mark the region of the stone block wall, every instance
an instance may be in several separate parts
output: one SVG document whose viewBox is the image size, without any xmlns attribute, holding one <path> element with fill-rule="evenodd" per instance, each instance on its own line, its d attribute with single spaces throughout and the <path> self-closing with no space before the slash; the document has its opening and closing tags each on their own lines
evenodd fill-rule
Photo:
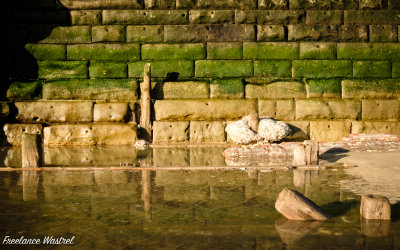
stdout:
<svg viewBox="0 0 400 250">
<path fill-rule="evenodd" d="M 385 133 L 400 134 L 400 5 L 398 0 L 174 0 L 101 0 L 95 1 L 73 0 L 43 0 L 33 3 L 27 0 L 22 0 L 9 6 L 6 12 L 6 23 L 2 28 L 6 37 L 7 74 L 2 83 L 1 123 L 13 123 L 6 126 L 6 133 L 21 131 L 33 124 L 42 126 L 46 145 L 61 145 L 132 144 L 137 138 L 136 126 L 138 114 L 139 85 L 142 80 L 144 64 L 152 63 L 152 86 L 151 95 L 154 100 L 154 143 L 217 143 L 229 141 L 224 130 L 227 123 L 253 112 L 287 122 L 292 126 L 293 134 L 287 139 L 307 139 L 334 142 L 351 133 Z"/>
</svg>

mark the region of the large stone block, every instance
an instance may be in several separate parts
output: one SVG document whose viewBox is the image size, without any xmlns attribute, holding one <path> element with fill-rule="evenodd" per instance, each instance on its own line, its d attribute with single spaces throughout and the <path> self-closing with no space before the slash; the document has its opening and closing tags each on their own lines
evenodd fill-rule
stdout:
<svg viewBox="0 0 400 250">
<path fill-rule="evenodd" d="M 67 60 L 109 60 L 116 61 L 123 60 L 121 61 L 140 60 L 140 48 L 139 44 L 77 44 L 75 45 L 67 45 Z"/>
<path fill-rule="evenodd" d="M 128 117 L 128 103 L 113 103 L 115 102 L 110 103 L 106 102 L 108 103 L 96 103 L 94 106 L 93 112 L 93 116 L 94 122 L 124 122 Z"/>
<path fill-rule="evenodd" d="M 312 80 L 307 80 L 307 86 L 306 84 L 307 94 L 307 98 L 316 98 L 333 99 L 337 98 L 340 99 L 341 97 L 342 88 L 341 85 L 341 81 L 337 79 L 310 79 Z"/>
<path fill-rule="evenodd" d="M 211 100 L 204 99 L 202 100 L 160 100 L 155 102 L 155 114 L 156 120 L 223 120 L 236 119 L 247 115 L 251 113 L 256 113 L 257 108 L 255 100 L 232 99 L 218 100 L 211 99 Z"/>
<path fill-rule="evenodd" d="M 353 76 L 356 77 L 360 77 L 364 78 L 369 77 L 390 78 L 392 75 L 392 70 L 391 65 L 389 61 L 354 61 L 353 64 Z"/>
<path fill-rule="evenodd" d="M 242 43 L 207 43 L 207 59 L 242 59 L 243 52 L 243 48 Z"/>
<path fill-rule="evenodd" d="M 143 1 L 139 0 L 116 0 L 110 1 L 96 0 L 92 1 L 82 0 L 60 0 L 60 3 L 67 8 L 72 9 L 121 9 L 125 8 L 134 9 L 138 9 L 143 8 Z"/>
<path fill-rule="evenodd" d="M 74 146 L 83 145 L 87 146 L 96 145 L 132 145 L 136 142 L 137 136 L 137 126 L 135 123 L 129 124 L 79 124 L 55 125 L 44 128 L 44 145 L 51 146 L 64 146 L 69 145 Z"/>
<path fill-rule="evenodd" d="M 381 80 L 342 80 L 342 97 L 345 98 L 371 99 L 379 98 L 383 99 L 390 98 L 396 98 L 400 97 L 400 79 L 383 79 Z"/>
<path fill-rule="evenodd" d="M 339 27 L 332 25 L 305 25 L 299 24 L 301 25 L 288 25 L 288 41 L 336 41 L 340 39 L 338 37 L 339 33 Z"/>
<path fill-rule="evenodd" d="M 195 62 L 195 77 L 232 77 L 253 76 L 253 61 L 247 60 L 201 60 Z"/>
<path fill-rule="evenodd" d="M 343 23 L 343 11 L 337 10 L 330 10 L 326 11 L 322 10 L 308 10 L 306 15 L 306 19 L 305 23 L 308 25 L 339 25 Z"/>
<path fill-rule="evenodd" d="M 366 10 L 362 11 L 356 10 L 345 10 L 344 13 L 344 23 L 347 24 L 370 24 L 368 25 L 377 24 L 400 24 L 400 9 L 399 11 L 395 10 Z"/>
<path fill-rule="evenodd" d="M 380 0 L 360 0 L 359 3 L 359 8 L 362 9 L 379 9 L 383 7 L 382 5 L 382 1 Z"/>
<path fill-rule="evenodd" d="M 232 10 L 190 10 L 189 13 L 189 23 L 194 24 L 213 24 L 232 23 L 234 20 L 234 11 Z"/>
<path fill-rule="evenodd" d="M 35 44 L 29 43 L 25 45 L 25 49 L 37 60 L 65 60 L 66 58 L 66 45 L 56 44 Z"/>
<path fill-rule="evenodd" d="M 154 43 L 163 42 L 164 40 L 164 26 L 160 25 L 129 25 L 131 26 L 127 26 L 126 31 L 127 42 L 137 42 Z"/>
<path fill-rule="evenodd" d="M 59 78 L 66 79 L 87 78 L 88 72 L 88 63 L 84 61 L 38 61 L 38 79 L 54 79 Z"/>
<path fill-rule="evenodd" d="M 204 42 L 208 41 L 208 33 L 209 31 L 205 25 L 165 25 L 164 28 L 164 41 L 167 42 L 189 43 L 192 42 Z"/>
<path fill-rule="evenodd" d="M 292 62 L 293 68 L 293 76 L 296 77 L 319 78 L 347 77 L 351 77 L 353 73 L 352 70 L 352 62 L 345 60 L 296 60 Z"/>
<path fill-rule="evenodd" d="M 258 8 L 261 9 L 286 9 L 288 5 L 289 1 L 287 0 L 259 0 L 258 3 Z"/>
<path fill-rule="evenodd" d="M 356 8 L 357 6 L 357 2 L 352 1 L 334 0 L 327 1 L 323 0 L 289 0 L 289 4 L 290 8 L 295 9 L 337 9 Z"/>
<path fill-rule="evenodd" d="M 190 141 L 191 143 L 216 142 L 223 142 L 226 140 L 225 129 L 225 122 L 221 121 L 191 121 L 190 124 Z"/>
<path fill-rule="evenodd" d="M 400 122 L 392 122 L 388 121 L 382 122 L 378 121 L 374 122 L 358 121 L 353 121 L 352 124 L 351 134 L 379 134 L 383 133 L 388 134 L 400 135 Z"/>
<path fill-rule="evenodd" d="M 318 141 L 321 142 L 325 141 L 330 142 L 335 142 L 340 141 L 343 137 L 347 137 L 350 133 L 351 126 L 351 122 L 345 121 L 311 121 L 310 124 L 310 139 L 314 141 Z"/>
<path fill-rule="evenodd" d="M 257 41 L 261 42 L 276 41 L 281 41 L 285 40 L 285 31 L 284 26 L 280 25 L 257 25 Z"/>
<path fill-rule="evenodd" d="M 274 99 L 297 98 L 306 98 L 306 93 L 305 86 L 298 82 L 292 82 L 286 81 L 284 82 L 276 82 L 262 85 L 248 84 L 245 86 L 245 90 L 246 98 L 257 98 Z"/>
<path fill-rule="evenodd" d="M 361 104 L 359 101 L 347 100 L 332 100 L 328 101 L 318 100 L 296 100 L 296 120 L 320 120 L 343 119 L 353 119 L 355 120 L 361 118 Z"/>
<path fill-rule="evenodd" d="M 243 82 L 241 78 L 234 78 L 232 79 L 216 79 L 211 82 L 210 87 L 210 98 L 218 98 L 222 99 L 233 98 L 243 98 L 244 96 L 244 87 Z"/>
<path fill-rule="evenodd" d="M 397 26 L 393 25 L 369 25 L 370 42 L 383 42 L 394 43 L 398 41 L 398 33 Z"/>
<path fill-rule="evenodd" d="M 74 25 L 98 25 L 100 24 L 101 16 L 101 10 L 71 10 L 70 12 L 71 20 L 71 24 Z"/>
<path fill-rule="evenodd" d="M 392 120 L 396 121 L 399 119 L 400 115 L 400 102 L 397 100 L 363 100 L 362 103 L 362 120 Z"/>
<path fill-rule="evenodd" d="M 90 43 L 91 41 L 91 27 L 89 26 L 59 26 L 52 29 L 50 34 L 40 41 L 42 43 Z"/>
<path fill-rule="evenodd" d="M 226 0 L 198 0 L 196 3 L 196 7 L 202 9 L 253 9 L 257 8 L 257 4 L 255 0 L 240 0 L 236 1 Z"/>
<path fill-rule="evenodd" d="M 6 95 L 6 97 L 10 100 L 30 100 L 35 99 L 40 96 L 40 91 L 42 84 L 39 80 L 34 82 L 15 82 L 11 83 L 11 84 L 7 90 Z"/>
<path fill-rule="evenodd" d="M 177 0 L 144 0 L 145 8 L 148 9 L 174 9 L 175 7 L 175 1 Z"/>
<path fill-rule="evenodd" d="M 127 79 L 106 79 L 102 80 L 70 80 L 48 81 L 43 86 L 43 99 L 70 99 L 93 100 L 137 100 L 137 83 L 135 80 Z"/>
<path fill-rule="evenodd" d="M 43 128 L 41 124 L 5 124 L 3 128 L 4 131 L 7 138 L 8 139 L 6 139 L 8 143 L 14 146 L 21 146 L 22 144 L 22 136 L 24 133 L 35 134 L 42 134 L 42 130 Z"/>
<path fill-rule="evenodd" d="M 100 26 L 92 26 L 92 42 L 123 42 L 126 40 L 125 37 L 125 27 L 121 25 L 104 25 Z"/>
<path fill-rule="evenodd" d="M 364 25 L 341 25 L 339 29 L 339 40 L 345 42 L 368 42 L 369 40 L 369 35 L 368 26 Z"/>
<path fill-rule="evenodd" d="M 286 43 L 282 42 L 280 43 L 276 42 L 254 43 L 248 42 L 243 43 L 243 58 L 248 59 L 295 59 L 299 58 L 299 43 Z"/>
<path fill-rule="evenodd" d="M 291 61 L 287 60 L 265 60 L 261 61 L 254 61 L 254 76 L 256 77 L 277 76 L 286 77 L 290 77 L 292 73 L 291 74 L 292 65 Z"/>
<path fill-rule="evenodd" d="M 141 54 L 142 60 L 152 60 L 173 59 L 203 59 L 206 57 L 206 53 L 205 48 L 203 44 L 143 44 L 141 50 Z"/>
<path fill-rule="evenodd" d="M 189 122 L 187 121 L 174 122 L 162 121 L 155 121 L 153 125 L 153 141 L 156 143 L 162 143 L 181 142 L 185 142 L 189 141 Z"/>
<path fill-rule="evenodd" d="M 337 59 L 345 59 L 366 60 L 397 60 L 400 56 L 400 44 L 394 43 L 337 43 Z"/>
<path fill-rule="evenodd" d="M 187 24 L 187 20 L 188 12 L 183 10 L 103 10 L 102 14 L 103 20 L 103 24 L 127 24 L 150 25 L 173 24 Z"/>
<path fill-rule="evenodd" d="M 89 122 L 93 121 L 93 103 L 88 101 L 38 101 L 36 102 L 16 102 L 15 105 L 18 111 L 16 119 L 22 122 L 31 123 L 47 123 L 72 122 L 70 123 L 79 122 Z"/>
<path fill-rule="evenodd" d="M 188 78 L 194 76 L 194 65 L 193 61 L 189 60 L 162 60 L 158 61 L 151 61 L 151 77 L 170 77 L 177 78 L 175 77 L 184 78 Z M 135 77 L 139 78 L 143 77 L 144 67 L 149 62 L 145 61 L 139 61 L 133 62 L 128 64 L 128 73 L 129 77 Z"/>
<path fill-rule="evenodd" d="M 161 93 L 164 99 L 190 99 L 209 98 L 209 85 L 207 82 L 187 81 L 185 82 L 166 82 L 163 84 L 162 93 Z"/>
<path fill-rule="evenodd" d="M 95 61 L 91 61 L 89 67 L 89 77 L 92 78 L 127 78 L 127 63 L 123 62 L 111 62 Z"/>
<path fill-rule="evenodd" d="M 256 16 L 257 24 L 283 24 L 281 25 L 293 24 L 302 23 L 304 20 L 306 15 L 305 11 L 301 10 L 266 10 L 264 11 L 259 11 L 253 12 Z M 251 12 L 248 14 L 252 14 Z"/>
<path fill-rule="evenodd" d="M 334 43 L 309 42 L 305 43 L 300 43 L 300 59 L 336 59 L 336 44 Z"/>
<path fill-rule="evenodd" d="M 279 120 L 294 120 L 295 118 L 295 104 L 293 100 L 265 100 L 261 99 L 259 100 L 258 101 L 258 113 L 259 117 L 270 117 Z"/>
</svg>

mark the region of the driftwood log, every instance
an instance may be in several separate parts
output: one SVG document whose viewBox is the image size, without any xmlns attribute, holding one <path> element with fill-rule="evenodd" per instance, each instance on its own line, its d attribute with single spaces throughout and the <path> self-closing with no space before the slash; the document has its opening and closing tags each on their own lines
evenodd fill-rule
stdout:
<svg viewBox="0 0 400 250">
<path fill-rule="evenodd" d="M 370 195 L 363 195 L 362 198 L 360 208 L 360 215 L 366 219 L 383 220 L 390 220 L 391 216 L 391 209 L 389 200 L 386 197 L 377 195 L 373 195 L 369 194 Z"/>
<path fill-rule="evenodd" d="M 143 81 L 140 85 L 141 96 L 140 103 L 141 112 L 140 117 L 140 132 L 142 139 L 147 140 L 145 141 L 151 142 L 152 138 L 151 114 L 150 86 L 151 84 L 151 64 L 147 63 L 144 68 L 144 72 Z"/>
<path fill-rule="evenodd" d="M 323 211 L 313 202 L 295 190 L 291 190 L 285 187 L 280 193 L 274 207 L 278 210 L 277 211 L 290 220 L 325 220 L 330 217 Z"/>
<path fill-rule="evenodd" d="M 42 149 L 41 136 L 38 134 L 32 134 L 24 133 L 22 136 L 22 167 L 25 168 L 34 168 L 41 167 L 42 163 Z"/>
</svg>

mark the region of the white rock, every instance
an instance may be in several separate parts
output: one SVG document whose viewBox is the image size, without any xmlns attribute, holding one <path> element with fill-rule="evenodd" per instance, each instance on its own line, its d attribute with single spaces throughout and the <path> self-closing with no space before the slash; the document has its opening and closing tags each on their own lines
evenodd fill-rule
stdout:
<svg viewBox="0 0 400 250">
<path fill-rule="evenodd" d="M 291 133 L 291 129 L 289 127 L 286 123 L 280 121 L 276 121 L 270 118 L 261 118 L 259 122 L 258 133 L 258 140 L 268 142 L 280 141 Z"/>
<path fill-rule="evenodd" d="M 257 136 L 255 132 L 250 128 L 245 118 L 242 119 L 234 122 L 229 123 L 226 127 L 225 130 L 232 140 L 236 143 L 243 144 L 247 144 L 253 141 L 257 141 Z"/>
</svg>

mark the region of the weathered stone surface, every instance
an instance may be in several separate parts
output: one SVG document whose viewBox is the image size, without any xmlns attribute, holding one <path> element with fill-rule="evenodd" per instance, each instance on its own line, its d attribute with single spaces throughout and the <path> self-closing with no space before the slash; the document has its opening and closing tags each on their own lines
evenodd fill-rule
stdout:
<svg viewBox="0 0 400 250">
<path fill-rule="evenodd" d="M 56 44 L 37 44 L 29 43 L 25 45 L 25 49 L 37 60 L 65 60 L 66 58 L 66 45 Z"/>
<path fill-rule="evenodd" d="M 259 121 L 258 132 L 257 134 L 258 140 L 266 142 L 274 142 L 282 140 L 282 139 L 291 134 L 291 130 L 287 124 L 281 121 L 276 121 L 272 119 L 268 118 L 261 118 Z"/>
<path fill-rule="evenodd" d="M 189 121 L 172 122 L 164 121 L 155 121 L 153 125 L 153 141 L 156 143 L 162 143 L 181 142 L 185 142 L 189 141 Z"/>
<path fill-rule="evenodd" d="M 60 0 L 60 3 L 67 8 L 72 9 L 106 9 L 108 8 L 113 9 L 128 8 L 139 9 L 143 7 L 143 5 L 142 1 L 138 0 L 116 0 L 110 1 L 96 0 L 92 1 L 80 0 Z"/>
<path fill-rule="evenodd" d="M 189 22 L 193 24 L 217 24 L 228 23 L 232 23 L 234 19 L 234 11 L 232 10 L 190 10 L 189 13 Z"/>
<path fill-rule="evenodd" d="M 388 0 L 388 5 L 389 9 L 400 9 L 400 3 L 396 0 Z"/>
<path fill-rule="evenodd" d="M 79 124 L 59 125 L 55 125 L 44 128 L 44 145 L 51 146 L 58 146 L 69 145 L 73 146 L 84 145 L 132 145 L 136 142 L 137 136 L 137 127 L 135 123 L 129 124 Z"/>
<path fill-rule="evenodd" d="M 288 41 L 337 41 L 338 39 L 339 27 L 334 25 L 288 25 Z"/>
<path fill-rule="evenodd" d="M 257 77 L 273 76 L 290 77 L 292 73 L 291 71 L 292 67 L 292 65 L 291 61 L 287 60 L 264 60 L 260 61 L 254 61 L 254 76 Z"/>
<path fill-rule="evenodd" d="M 352 70 L 352 62 L 345 60 L 296 60 L 292 62 L 293 68 L 293 77 L 321 78 L 344 77 L 351 77 L 353 73 Z"/>
<path fill-rule="evenodd" d="M 315 42 L 309 43 L 311 42 L 307 43 L 300 43 L 300 59 L 336 59 L 336 44 L 334 43 L 325 43 Z"/>
<path fill-rule="evenodd" d="M 127 42 L 137 42 L 154 43 L 163 42 L 164 40 L 164 27 L 161 25 L 129 25 L 131 26 L 127 26 L 126 31 Z"/>
<path fill-rule="evenodd" d="M 330 99 L 341 98 L 341 93 L 342 89 L 341 85 L 341 81 L 336 79 L 310 79 L 312 80 L 307 80 L 307 86 L 306 84 L 307 94 L 307 98 L 319 98 Z"/>
<path fill-rule="evenodd" d="M 389 98 L 389 99 L 393 98 L 400 97 L 400 83 L 399 79 L 386 79 L 382 80 L 342 80 L 342 97 L 345 98 L 371 99 L 380 98 L 384 99 Z"/>
<path fill-rule="evenodd" d="M 392 72 L 391 65 L 389 61 L 354 61 L 353 64 L 353 76 L 356 77 L 372 77 L 389 78 L 392 76 Z"/>
<path fill-rule="evenodd" d="M 259 0 L 258 3 L 258 8 L 261 9 L 286 9 L 288 5 L 289 1 L 287 0 Z"/>
<path fill-rule="evenodd" d="M 384 196 L 374 195 L 369 194 L 367 195 L 363 195 L 362 198 L 360 206 L 360 215 L 366 219 L 390 220 L 391 218 L 391 209 L 389 200 L 385 197 Z"/>
<path fill-rule="evenodd" d="M 380 0 L 360 0 L 359 3 L 359 8 L 362 9 L 378 9 L 382 8 L 382 1 Z"/>
<path fill-rule="evenodd" d="M 242 43 L 207 43 L 207 59 L 242 59 L 243 52 L 243 48 Z"/>
<path fill-rule="evenodd" d="M 392 65 L 392 76 L 393 78 L 398 77 L 400 77 L 400 61 L 398 62 L 393 62 Z"/>
<path fill-rule="evenodd" d="M 127 78 L 127 64 L 124 62 L 111 62 L 95 61 L 91 61 L 89 67 L 89 77 L 92 78 Z"/>
<path fill-rule="evenodd" d="M 265 100 L 261 99 L 259 100 L 258 101 L 258 112 L 260 117 L 270 117 L 279 120 L 294 120 L 295 118 L 295 105 L 293 100 Z"/>
<path fill-rule="evenodd" d="M 295 59 L 299 58 L 299 44 L 297 43 L 272 42 L 258 43 L 245 42 L 243 45 L 243 58 L 248 59 Z"/>
<path fill-rule="evenodd" d="M 226 120 L 238 118 L 256 112 L 256 104 L 254 100 L 233 99 L 231 100 L 215 100 L 213 99 L 209 100 L 203 99 L 201 100 L 160 100 L 155 102 L 155 114 L 156 120 Z"/>
<path fill-rule="evenodd" d="M 63 99 L 104 100 L 137 100 L 137 84 L 136 80 L 124 79 L 115 80 L 111 79 L 106 79 L 104 80 L 93 80 L 49 81 L 43 86 L 43 99 Z"/>
<path fill-rule="evenodd" d="M 352 7 L 357 7 L 357 5 L 353 6 L 355 4 L 351 1 L 333 0 L 332 1 L 318 0 L 289 0 L 289 4 L 290 8 L 297 9 L 340 9 Z"/>
<path fill-rule="evenodd" d="M 164 99 L 191 99 L 208 98 L 209 96 L 209 84 L 206 82 L 191 81 L 188 81 L 184 82 L 165 82 L 163 85 L 162 90 L 162 94 Z"/>
<path fill-rule="evenodd" d="M 261 85 L 249 84 L 245 85 L 245 90 L 246 98 L 258 98 L 273 99 L 296 98 L 306 98 L 306 93 L 305 86 L 298 82 L 273 82 L 275 83 Z"/>
<path fill-rule="evenodd" d="M 222 99 L 233 98 L 243 98 L 244 96 L 244 86 L 241 78 L 235 78 L 231 79 L 216 79 L 211 82 L 210 87 L 210 98 L 218 98 Z"/>
<path fill-rule="evenodd" d="M 286 136 L 287 139 L 292 140 L 305 139 L 309 139 L 310 131 L 310 122 L 308 121 L 284 121 L 289 127 L 291 130 L 292 131 L 290 135 Z"/>
<path fill-rule="evenodd" d="M 8 88 L 6 93 L 6 97 L 11 100 L 31 100 L 36 98 L 40 96 L 40 89 L 42 85 L 42 83 L 38 81 L 34 81 L 36 82 L 13 82 Z"/>
<path fill-rule="evenodd" d="M 345 10 L 344 13 L 344 23 L 347 24 L 370 24 L 368 25 L 377 24 L 400 24 L 400 17 L 399 15 L 400 11 L 394 10 L 366 10 L 362 11 L 356 10 Z"/>
<path fill-rule="evenodd" d="M 339 40 L 342 41 L 347 42 L 345 41 L 354 42 L 368 42 L 369 37 L 368 26 L 364 25 L 341 25 L 339 29 Z"/>
<path fill-rule="evenodd" d="M 70 11 L 71 21 L 72 25 L 99 25 L 100 23 L 101 14 L 101 10 L 72 10 Z"/>
<path fill-rule="evenodd" d="M 125 27 L 121 25 L 106 25 L 102 26 L 92 26 L 92 42 L 123 42 L 126 40 L 125 35 Z"/>
<path fill-rule="evenodd" d="M 194 74 L 194 65 L 193 61 L 189 60 L 162 60 L 158 61 L 151 61 L 151 76 L 156 77 L 191 78 Z M 139 61 L 133 62 L 128 64 L 128 73 L 129 77 L 135 77 L 139 78 L 143 77 L 143 73 L 144 67 L 149 62 L 145 61 Z"/>
<path fill-rule="evenodd" d="M 281 41 L 285 40 L 285 33 L 284 26 L 278 25 L 257 25 L 257 41 L 261 42 L 276 41 Z"/>
<path fill-rule="evenodd" d="M 382 122 L 378 121 L 374 122 L 360 121 L 353 121 L 352 124 L 351 129 L 351 133 L 354 134 L 382 134 L 380 133 L 391 134 L 400 135 L 400 122 L 394 122 L 386 121 Z"/>
<path fill-rule="evenodd" d="M 175 7 L 175 0 L 144 0 L 145 8 L 148 9 L 174 9 Z"/>
<path fill-rule="evenodd" d="M 370 42 L 383 42 L 394 43 L 398 41 L 398 31 L 397 26 L 391 25 L 369 25 Z"/>
<path fill-rule="evenodd" d="M 306 13 L 306 19 L 305 23 L 308 25 L 339 25 L 343 23 L 343 11 L 337 10 L 331 10 L 327 11 L 319 10 L 308 10 Z"/>
<path fill-rule="evenodd" d="M 88 67 L 87 62 L 81 61 L 38 61 L 38 79 L 54 79 L 58 78 L 67 79 L 87 78 L 88 72 Z"/>
<path fill-rule="evenodd" d="M 248 143 L 257 141 L 257 133 L 250 128 L 247 120 L 245 117 L 240 120 L 228 123 L 225 129 L 227 133 L 228 138 L 232 141 L 239 144 L 250 144 Z"/>
<path fill-rule="evenodd" d="M 337 43 L 337 58 L 339 59 L 372 60 L 397 60 L 400 56 L 400 44 L 394 43 Z"/>
<path fill-rule="evenodd" d="M 249 60 L 200 60 L 195 62 L 195 77 L 232 77 L 253 76 L 253 61 Z"/>
<path fill-rule="evenodd" d="M 34 134 L 42 134 L 42 130 L 43 128 L 41 124 L 5 124 L 3 128 L 4 131 L 7 138 L 7 142 L 12 145 L 15 146 L 21 146 L 22 139 L 22 135 L 25 133 Z"/>
<path fill-rule="evenodd" d="M 16 119 L 22 122 L 31 123 L 43 123 L 50 122 L 54 123 L 61 122 L 89 122 L 93 121 L 93 103 L 88 101 L 38 101 L 36 102 L 16 102 L 15 105 L 18 111 Z"/>
<path fill-rule="evenodd" d="M 141 50 L 141 54 L 142 60 L 150 60 L 171 59 L 205 59 L 206 55 L 205 49 L 203 44 L 143 44 Z"/>
<path fill-rule="evenodd" d="M 190 141 L 191 143 L 216 142 L 224 142 L 226 138 L 225 133 L 225 122 L 221 121 L 191 121 L 190 124 Z"/>
<path fill-rule="evenodd" d="M 365 120 L 392 120 L 396 121 L 399 119 L 400 115 L 400 102 L 397 100 L 363 100 L 362 103 L 362 119 Z"/>
<path fill-rule="evenodd" d="M 257 24 L 284 24 L 282 25 L 301 23 L 304 21 L 305 17 L 305 11 L 299 10 L 301 11 L 295 10 L 266 10 L 264 11 L 256 11 L 252 13 L 251 12 L 248 14 L 252 15 L 256 15 Z"/>
<path fill-rule="evenodd" d="M 59 26 L 52 29 L 50 34 L 40 41 L 42 43 L 90 43 L 91 41 L 91 27 L 89 26 Z"/>
<path fill-rule="evenodd" d="M 126 119 L 128 115 L 128 103 L 96 103 L 94 106 L 93 112 L 93 116 L 94 122 L 124 122 Z"/>
<path fill-rule="evenodd" d="M 196 4 L 196 7 L 202 9 L 253 9 L 257 8 L 257 5 L 255 0 L 240 0 L 236 1 L 228 0 L 220 0 L 216 1 L 204 0 L 198 0 Z"/>
<path fill-rule="evenodd" d="M 121 61 L 140 60 L 140 46 L 137 44 L 76 44 L 74 45 L 67 45 L 67 60 L 106 60 Z"/>
<path fill-rule="evenodd" d="M 179 10 L 103 10 L 102 14 L 103 20 L 103 24 L 141 24 L 146 25 L 175 24 L 187 24 L 187 11 Z"/>
<path fill-rule="evenodd" d="M 324 119 L 328 120 L 333 119 L 359 119 L 361 115 L 361 104 L 359 101 L 347 100 L 332 100 L 328 101 L 318 100 L 296 100 L 296 120 L 320 120 Z"/>
<path fill-rule="evenodd" d="M 317 141 L 321 142 L 322 141 L 335 142 L 339 141 L 344 137 L 348 136 L 350 133 L 351 126 L 351 122 L 345 121 L 311 121 L 310 124 L 310 139 L 313 141 Z"/>
</svg>

